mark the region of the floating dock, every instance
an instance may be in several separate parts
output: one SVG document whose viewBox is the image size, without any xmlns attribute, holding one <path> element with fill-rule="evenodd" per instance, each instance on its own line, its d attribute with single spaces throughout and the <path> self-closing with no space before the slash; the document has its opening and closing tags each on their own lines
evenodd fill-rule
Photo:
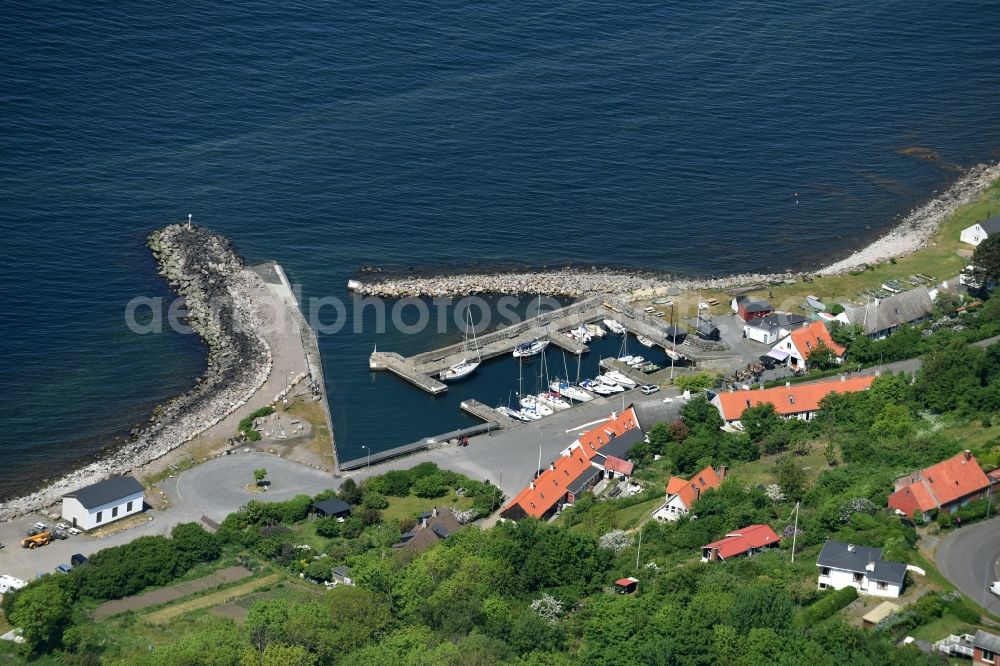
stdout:
<svg viewBox="0 0 1000 666">
<path fill-rule="evenodd" d="M 484 421 L 494 423 L 501 428 L 511 428 L 522 423 L 500 413 L 494 409 L 474 399 L 470 399 L 462 402 L 460 406 L 462 410 Z"/>
</svg>

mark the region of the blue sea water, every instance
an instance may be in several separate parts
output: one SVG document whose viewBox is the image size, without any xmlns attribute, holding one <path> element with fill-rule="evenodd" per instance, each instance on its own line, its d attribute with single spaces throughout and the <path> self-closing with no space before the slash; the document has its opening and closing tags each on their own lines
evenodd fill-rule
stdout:
<svg viewBox="0 0 1000 666">
<path fill-rule="evenodd" d="M 169 296 L 142 241 L 152 228 L 187 216 L 230 237 L 249 260 L 277 259 L 308 296 L 346 296 L 345 282 L 361 264 L 467 267 L 495 262 L 606 263 L 697 274 L 808 267 L 837 258 L 878 235 L 898 215 L 949 183 L 961 167 L 1000 156 L 1000 5 L 994 2 L 703 2 L 395 2 L 89 3 L 7 4 L 0 27 L 0 260 L 5 299 L 0 447 L 0 498 L 95 456 L 166 397 L 185 390 L 204 367 L 204 350 L 191 335 L 133 335 L 124 324 L 124 306 L 133 296 Z M 517 370 L 509 360 L 485 365 L 478 378 L 435 400 L 389 376 L 369 376 L 365 361 L 373 346 L 412 353 L 456 335 L 340 334 L 321 338 L 339 449 L 346 459 L 467 423 L 456 407 L 462 396 L 495 401 L 516 388 Z M 934 161 L 905 153 L 912 146 L 934 151 Z"/>
</svg>

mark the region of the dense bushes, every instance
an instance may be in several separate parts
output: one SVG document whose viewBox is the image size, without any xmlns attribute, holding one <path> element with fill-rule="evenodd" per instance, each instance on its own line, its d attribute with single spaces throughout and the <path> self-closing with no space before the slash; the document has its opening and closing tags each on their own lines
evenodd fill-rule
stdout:
<svg viewBox="0 0 1000 666">
<path fill-rule="evenodd" d="M 816 602 L 801 612 L 797 619 L 799 626 L 807 629 L 830 617 L 835 613 L 848 605 L 858 597 L 857 589 L 849 586 L 833 592 L 826 593 Z"/>
</svg>

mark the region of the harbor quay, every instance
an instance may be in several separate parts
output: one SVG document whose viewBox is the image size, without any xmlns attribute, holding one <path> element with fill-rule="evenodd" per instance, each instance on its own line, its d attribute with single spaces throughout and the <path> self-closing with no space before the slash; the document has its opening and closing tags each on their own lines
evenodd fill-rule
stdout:
<svg viewBox="0 0 1000 666">
<path fill-rule="evenodd" d="M 472 356 L 485 360 L 512 353 L 517 346 L 536 340 L 546 340 L 576 356 L 590 351 L 586 345 L 563 334 L 572 328 L 609 318 L 616 319 L 629 333 L 651 339 L 656 347 L 671 351 L 675 349 L 685 367 L 695 367 L 700 361 L 725 360 L 732 355 L 716 350 L 702 349 L 695 345 L 671 345 L 671 325 L 668 320 L 653 316 L 634 307 L 620 298 L 603 296 L 591 296 L 559 309 L 542 313 L 526 320 L 481 336 L 475 342 L 457 343 L 407 357 L 388 351 L 374 351 L 369 360 L 369 370 L 388 371 L 433 395 L 447 392 L 448 385 L 436 379 L 440 372 Z M 478 416 L 476 408 L 465 410 Z"/>
</svg>

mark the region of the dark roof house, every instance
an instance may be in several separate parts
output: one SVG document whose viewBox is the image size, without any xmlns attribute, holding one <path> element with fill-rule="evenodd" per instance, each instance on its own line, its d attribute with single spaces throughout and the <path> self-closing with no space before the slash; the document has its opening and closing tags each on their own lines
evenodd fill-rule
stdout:
<svg viewBox="0 0 1000 666">
<path fill-rule="evenodd" d="M 344 516 L 350 514 L 351 510 L 350 504 L 338 498 L 330 498 L 313 504 L 312 508 L 317 515 L 324 516 Z"/>
<path fill-rule="evenodd" d="M 439 510 L 435 508 L 429 518 L 422 518 L 420 523 L 413 529 L 401 536 L 401 541 L 393 546 L 396 548 L 402 548 L 414 553 L 421 553 L 441 541 L 448 538 L 463 526 L 449 507 Z"/>
<path fill-rule="evenodd" d="M 846 309 L 839 319 L 846 319 L 848 323 L 862 327 L 864 334 L 872 336 L 886 335 L 902 325 L 919 322 L 930 317 L 933 313 L 933 302 L 926 286 L 921 286 L 892 295 L 883 299 L 877 299 L 864 305 Z"/>
<path fill-rule="evenodd" d="M 130 495 L 144 492 L 144 487 L 132 476 L 119 476 L 102 481 L 66 494 L 65 498 L 75 498 L 85 509 L 90 509 L 114 502 Z"/>
<path fill-rule="evenodd" d="M 902 587 L 907 569 L 905 564 L 881 560 L 882 549 L 827 540 L 817 560 L 817 566 L 867 575 L 869 579 L 884 582 Z"/>
</svg>

